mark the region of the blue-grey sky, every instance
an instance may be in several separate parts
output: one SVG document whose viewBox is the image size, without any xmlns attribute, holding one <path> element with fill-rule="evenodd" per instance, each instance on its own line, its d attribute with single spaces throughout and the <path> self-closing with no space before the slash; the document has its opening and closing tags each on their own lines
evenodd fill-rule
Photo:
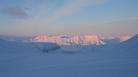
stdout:
<svg viewBox="0 0 138 77">
<path fill-rule="evenodd" d="M 38 34 L 60 34 L 64 33 L 83 34 L 94 34 L 102 36 L 109 36 L 130 35 L 134 35 L 138 33 L 138 0 L 0 0 L 0 35 L 7 35 L 26 36 L 30 36 Z"/>
</svg>

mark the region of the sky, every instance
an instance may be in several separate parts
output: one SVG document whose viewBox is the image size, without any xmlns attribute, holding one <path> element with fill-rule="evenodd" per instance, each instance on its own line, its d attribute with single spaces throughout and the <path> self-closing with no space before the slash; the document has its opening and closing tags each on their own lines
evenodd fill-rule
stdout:
<svg viewBox="0 0 138 77">
<path fill-rule="evenodd" d="M 129 35 L 133 35 L 138 34 L 138 0 L 0 0 L 0 35 L 4 35 L 25 36 L 30 36 L 42 34 L 91 34 L 103 36 L 112 36 Z"/>
</svg>

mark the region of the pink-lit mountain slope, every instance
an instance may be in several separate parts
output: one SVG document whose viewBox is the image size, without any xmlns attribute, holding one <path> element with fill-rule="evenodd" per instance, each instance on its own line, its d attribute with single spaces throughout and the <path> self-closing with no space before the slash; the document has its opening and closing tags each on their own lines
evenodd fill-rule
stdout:
<svg viewBox="0 0 138 77">
<path fill-rule="evenodd" d="M 101 38 L 95 35 L 82 35 L 68 36 L 54 35 L 50 35 L 48 36 L 38 36 L 31 39 L 32 42 L 48 42 L 57 43 L 59 45 L 72 45 L 76 44 L 83 45 L 91 45 L 89 44 L 96 45 L 104 45 L 105 43 L 101 40 L 103 39 L 99 39 Z"/>
</svg>

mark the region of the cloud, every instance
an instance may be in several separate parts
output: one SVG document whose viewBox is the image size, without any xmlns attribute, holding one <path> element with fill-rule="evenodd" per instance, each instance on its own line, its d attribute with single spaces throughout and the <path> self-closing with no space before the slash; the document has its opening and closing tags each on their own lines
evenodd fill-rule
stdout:
<svg viewBox="0 0 138 77">
<path fill-rule="evenodd" d="M 87 6 L 91 6 L 99 4 L 103 2 L 104 1 L 106 0 L 71 0 L 70 2 L 66 2 L 62 7 L 57 9 L 52 15 L 48 17 L 48 21 L 46 22 L 50 23 L 56 20 L 65 16 L 67 16 L 75 14 L 79 11 L 80 11 L 81 8 Z"/>
<path fill-rule="evenodd" d="M 0 13 L 1 12 L 10 16 L 13 16 L 17 18 L 28 18 L 29 16 L 27 12 L 26 13 L 25 9 L 15 6 L 10 6 L 12 7 L 7 7 L 0 9 Z"/>
</svg>

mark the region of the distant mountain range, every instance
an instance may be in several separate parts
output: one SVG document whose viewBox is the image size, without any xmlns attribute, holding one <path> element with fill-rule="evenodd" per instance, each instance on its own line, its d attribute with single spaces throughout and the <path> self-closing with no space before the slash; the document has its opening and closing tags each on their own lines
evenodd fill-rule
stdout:
<svg viewBox="0 0 138 77">
<path fill-rule="evenodd" d="M 16 42 L 16 41 L 11 41 L 12 40 L 8 41 L 8 40 L 3 40 L 3 39 L 0 39 L 0 51 L 9 51 L 10 52 L 10 51 L 15 51 L 16 50 L 20 51 L 21 49 L 22 51 L 31 50 L 31 51 L 34 50 L 35 51 L 34 49 L 36 48 L 41 48 L 42 47 L 43 48 L 44 47 L 44 48 L 47 47 L 47 44 L 53 47 L 54 46 L 57 45 L 58 46 L 58 45 L 65 45 L 66 46 L 66 45 L 70 45 L 71 46 L 72 45 L 73 48 L 70 48 L 72 49 L 74 48 L 77 47 L 75 46 L 77 44 L 77 45 L 89 45 L 89 46 L 87 46 L 88 49 L 90 47 L 91 48 L 91 45 L 104 45 L 105 44 L 106 46 L 96 46 L 96 49 L 95 50 L 100 47 L 101 48 L 102 47 L 102 51 L 104 51 L 104 50 L 111 50 L 112 51 L 112 50 L 115 50 L 115 51 L 137 51 L 138 49 L 137 45 L 138 45 L 138 35 L 135 36 L 129 39 L 128 39 L 125 41 L 124 39 L 123 41 L 120 40 L 120 42 L 118 42 L 119 40 L 118 39 L 120 38 L 117 39 L 117 38 L 113 38 L 112 39 L 110 38 L 110 39 L 108 38 L 108 39 L 106 39 L 107 40 L 111 41 L 111 40 L 115 41 L 116 39 L 118 40 L 118 41 L 116 41 L 116 44 L 113 44 L 113 45 L 106 45 L 107 43 L 109 43 L 109 42 L 105 41 L 105 38 L 104 39 L 102 39 L 99 37 L 94 35 L 84 35 L 82 36 L 82 35 L 81 36 L 70 36 L 68 35 L 68 36 L 66 36 L 65 35 L 64 36 L 62 35 L 62 36 L 56 35 L 56 36 L 55 35 L 52 36 L 51 34 L 50 36 L 38 36 L 31 39 L 32 42 Z M 49 42 L 49 43 L 45 43 L 45 42 Z M 92 46 L 93 49 L 95 46 L 94 47 Z M 79 49 L 82 49 L 79 47 Z M 74 45 L 75 47 L 73 47 Z M 118 42 L 118 45 L 117 42 Z M 55 44 L 55 43 L 57 43 Z M 46 44 L 46 46 L 45 45 Z M 48 47 L 49 48 L 49 46 Z M 63 47 L 65 47 L 63 46 Z M 98 49 L 98 50 L 100 50 Z M 103 50 L 103 49 L 105 49 Z M 44 45 L 44 46 L 43 46 Z M 62 47 L 62 46 L 61 46 Z M 104 47 L 104 48 L 103 48 Z M 70 50 L 70 49 L 69 49 Z"/>
<path fill-rule="evenodd" d="M 119 43 L 123 41 L 125 41 L 131 38 L 131 36 L 123 36 L 115 38 L 102 38 L 96 35 L 40 35 L 42 36 L 37 36 L 32 38 L 31 41 L 32 42 L 50 42 L 55 43 L 59 45 L 99 45 L 112 44 Z"/>
</svg>

